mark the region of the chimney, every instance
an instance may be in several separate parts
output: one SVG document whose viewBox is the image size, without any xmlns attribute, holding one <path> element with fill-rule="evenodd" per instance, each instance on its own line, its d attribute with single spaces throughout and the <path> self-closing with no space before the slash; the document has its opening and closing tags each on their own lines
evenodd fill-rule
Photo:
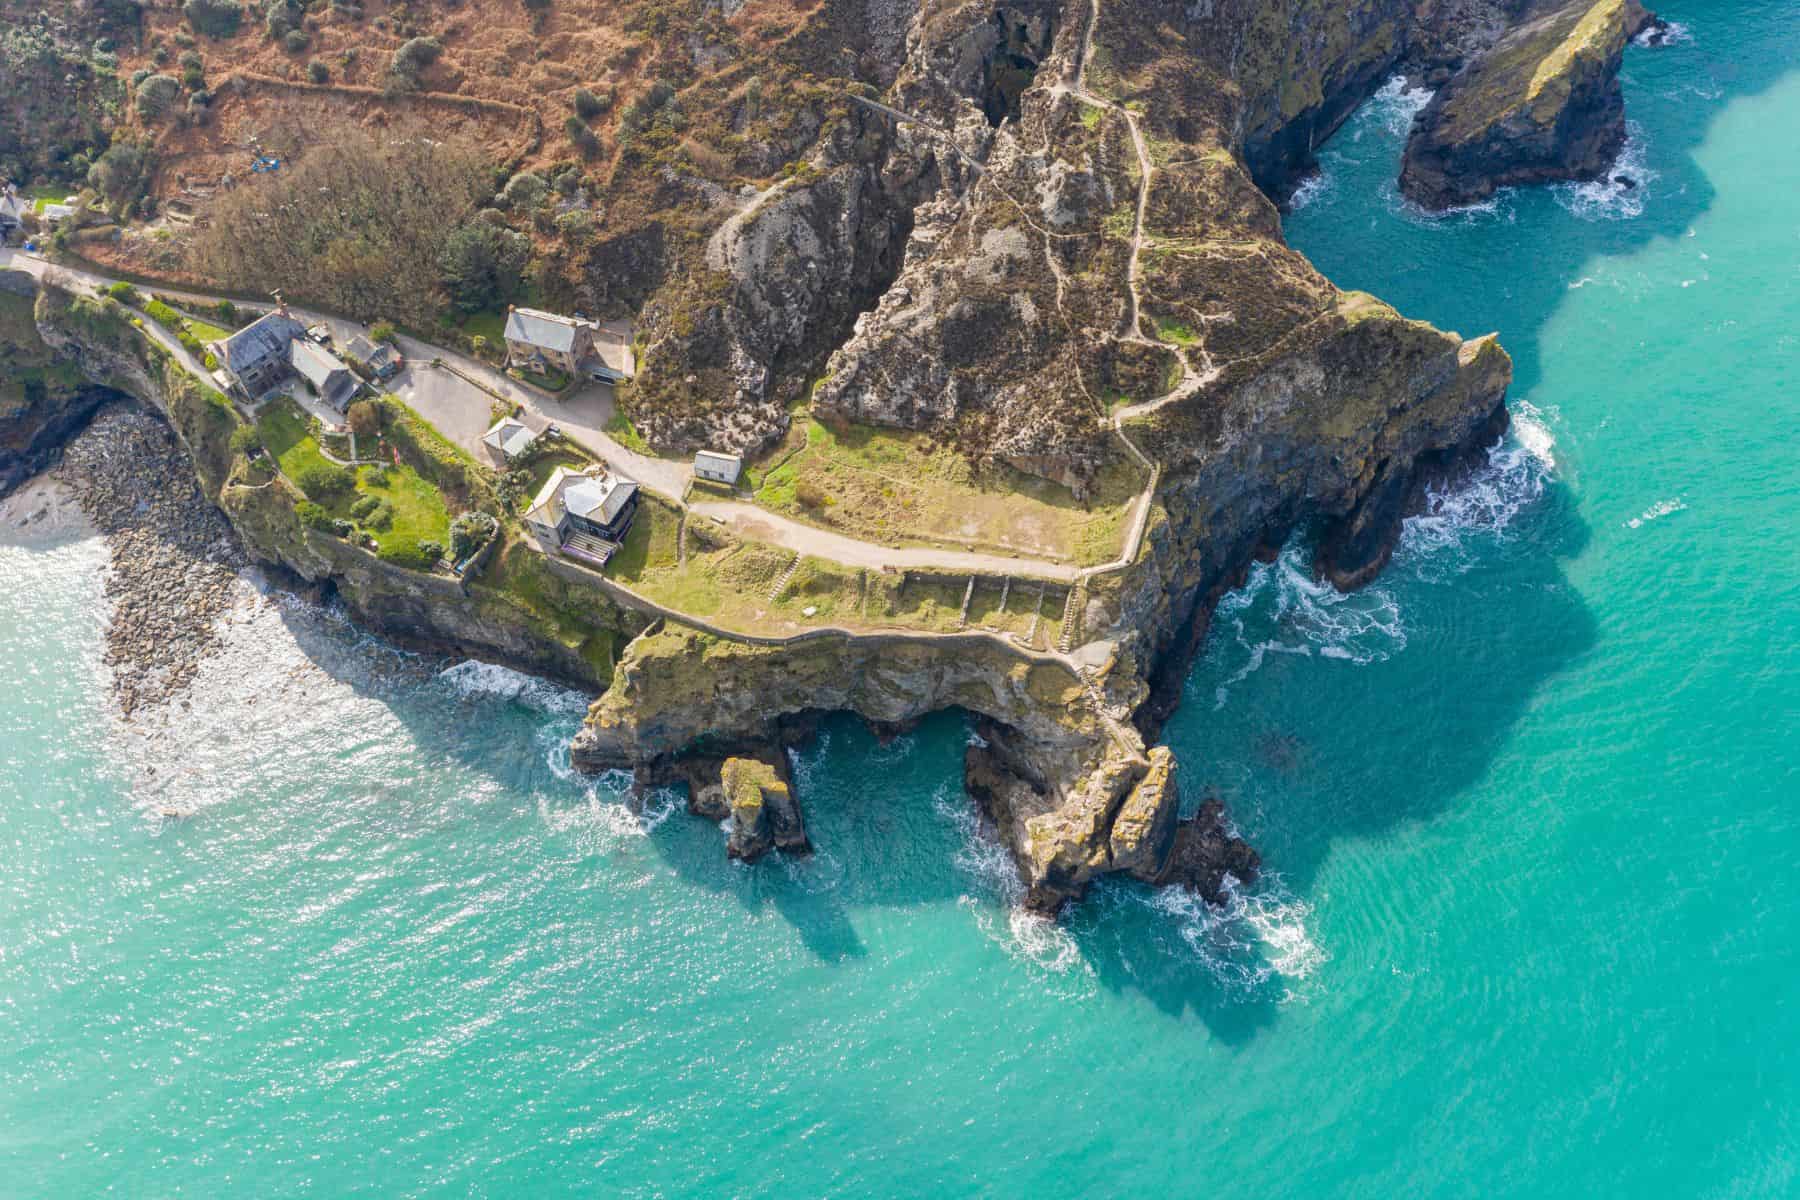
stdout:
<svg viewBox="0 0 1800 1200">
<path fill-rule="evenodd" d="M 276 303 L 276 311 L 284 317 L 290 315 L 284 298 L 280 290 L 275 290 L 271 294 Z"/>
</svg>

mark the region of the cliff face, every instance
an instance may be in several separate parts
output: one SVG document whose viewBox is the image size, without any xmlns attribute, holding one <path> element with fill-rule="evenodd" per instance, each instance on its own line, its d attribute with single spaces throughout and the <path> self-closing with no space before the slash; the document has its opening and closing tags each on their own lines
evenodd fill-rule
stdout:
<svg viewBox="0 0 1800 1200">
<path fill-rule="evenodd" d="M 1611 166 L 1626 138 L 1624 104 L 1618 73 L 1626 43 L 1655 19 L 1635 0 L 1563 0 L 1536 6 L 1525 19 L 1449 81 L 1418 116 L 1406 148 L 1400 184 L 1407 196 L 1434 210 L 1478 202 L 1503 186 L 1597 177 Z"/>
<path fill-rule="evenodd" d="M 80 430 L 108 396 L 104 389 L 89 384 L 42 342 L 34 325 L 35 280 L 22 273 L 0 271 L 0 498 L 55 461 L 64 443 Z"/>
<path fill-rule="evenodd" d="M 216 396 L 209 395 L 180 370 L 147 354 L 140 337 L 103 305 L 46 286 L 36 303 L 36 329 L 42 340 L 105 395 L 123 393 L 165 419 L 189 455 L 203 496 L 223 510 L 244 547 L 257 558 L 338 595 L 364 626 L 407 645 L 496 661 L 598 691 L 611 681 L 610 653 L 592 653 L 595 632 L 626 640 L 644 629 L 645 619 L 586 591 L 578 598 L 585 624 L 573 633 L 488 587 L 392 565 L 343 540 L 303 528 L 294 510 L 300 498 L 281 479 L 250 485 L 237 471 L 242 462 L 228 444 L 240 418 Z"/>
</svg>

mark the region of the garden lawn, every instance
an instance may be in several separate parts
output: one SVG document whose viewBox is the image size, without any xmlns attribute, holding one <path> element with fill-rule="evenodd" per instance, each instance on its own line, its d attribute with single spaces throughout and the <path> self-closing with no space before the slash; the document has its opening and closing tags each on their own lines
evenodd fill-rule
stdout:
<svg viewBox="0 0 1800 1200">
<path fill-rule="evenodd" d="M 265 449 L 276 457 L 284 474 L 291 479 L 309 465 L 332 466 L 320 452 L 317 443 L 310 433 L 307 417 L 286 398 L 269 403 L 258 417 L 257 426 L 260 439 Z"/>
<path fill-rule="evenodd" d="M 448 546 L 450 514 L 437 488 L 410 467 L 403 465 L 399 467 L 374 468 L 366 466 L 358 469 L 357 494 L 377 497 L 391 506 L 393 513 L 392 522 L 387 529 L 370 531 L 378 539 L 404 537 L 420 541 L 432 540 Z M 384 482 L 375 482 L 376 478 L 385 475 Z"/>
</svg>

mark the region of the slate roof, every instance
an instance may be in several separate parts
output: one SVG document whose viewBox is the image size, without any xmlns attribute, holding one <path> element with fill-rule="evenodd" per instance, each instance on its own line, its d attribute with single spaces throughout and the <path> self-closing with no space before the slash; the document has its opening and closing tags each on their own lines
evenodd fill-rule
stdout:
<svg viewBox="0 0 1800 1200">
<path fill-rule="evenodd" d="M 574 319 L 532 309 L 514 308 L 508 315 L 504 331 L 504 340 L 564 353 L 572 352 L 578 329 L 585 326 Z"/>
<path fill-rule="evenodd" d="M 495 424 L 483 437 L 484 443 L 502 453 L 508 458 L 512 458 L 524 452 L 535 440 L 536 435 L 524 423 L 512 418 L 505 418 Z"/>
<path fill-rule="evenodd" d="M 314 386 L 322 397 L 335 406 L 342 407 L 339 399 L 347 399 L 349 393 L 355 390 L 355 384 L 346 365 L 329 351 L 302 337 L 289 342 L 289 361 L 295 371 Z"/>
<path fill-rule="evenodd" d="M 220 356 L 225 366 L 237 375 L 252 369 L 273 358 L 288 358 L 290 344 L 304 337 L 304 327 L 291 317 L 277 312 L 268 314 L 239 331 L 221 343 L 223 352 Z"/>
<path fill-rule="evenodd" d="M 603 525 L 612 523 L 638 489 L 638 483 L 611 472 L 599 477 L 589 476 L 565 467 L 558 467 L 545 482 L 527 514 L 527 522 L 549 526 L 559 525 L 565 511 Z"/>
</svg>

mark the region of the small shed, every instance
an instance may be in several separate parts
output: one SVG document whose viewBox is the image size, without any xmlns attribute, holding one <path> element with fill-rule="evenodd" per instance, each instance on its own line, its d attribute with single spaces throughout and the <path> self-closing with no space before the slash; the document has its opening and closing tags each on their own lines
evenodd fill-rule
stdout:
<svg viewBox="0 0 1800 1200">
<path fill-rule="evenodd" d="M 694 458 L 694 471 L 697 477 L 734 487 L 742 474 L 743 465 L 740 457 L 733 454 L 711 451 L 699 451 Z"/>
<path fill-rule="evenodd" d="M 536 434 L 520 420 L 508 417 L 499 421 L 483 435 L 483 443 L 508 461 L 516 459 L 528 451 L 536 439 Z"/>
</svg>

